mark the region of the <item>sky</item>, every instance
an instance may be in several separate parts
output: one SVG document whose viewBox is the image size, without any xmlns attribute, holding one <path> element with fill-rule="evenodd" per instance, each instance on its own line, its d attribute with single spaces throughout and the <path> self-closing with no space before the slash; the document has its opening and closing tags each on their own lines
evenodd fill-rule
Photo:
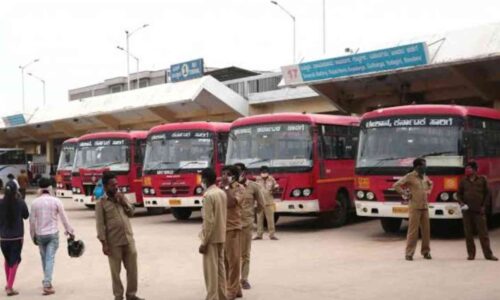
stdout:
<svg viewBox="0 0 500 300">
<path fill-rule="evenodd" d="M 149 26 L 136 32 L 130 39 L 130 53 L 140 58 L 140 71 L 165 69 L 172 64 L 203 57 L 206 66 L 217 67 L 236 66 L 253 70 L 279 70 L 280 66 L 292 64 L 293 38 L 292 19 L 268 0 L 182 0 L 140 1 L 107 0 L 21 1 L 3 0 L 0 10 L 0 117 L 22 112 L 22 78 L 19 66 L 38 58 L 38 62 L 26 68 L 25 73 L 30 72 L 46 81 L 46 105 L 56 108 L 68 99 L 68 90 L 100 82 L 108 78 L 126 75 L 126 54 L 116 48 L 125 45 L 125 30 L 133 30 L 145 24 Z M 500 21 L 500 0 L 477 0 L 473 1 L 429 0 L 410 1 L 394 0 L 326 0 L 326 57 L 342 56 L 346 47 L 363 50 L 374 50 L 373 45 L 397 42 L 405 39 L 481 25 Z M 280 4 L 296 17 L 296 42 L 297 60 L 309 60 L 323 56 L 323 0 L 278 0 Z M 42 82 L 25 74 L 25 94 L 26 112 L 32 112 L 43 104 Z M 135 71 L 135 61 L 131 60 L 131 71 Z"/>
</svg>

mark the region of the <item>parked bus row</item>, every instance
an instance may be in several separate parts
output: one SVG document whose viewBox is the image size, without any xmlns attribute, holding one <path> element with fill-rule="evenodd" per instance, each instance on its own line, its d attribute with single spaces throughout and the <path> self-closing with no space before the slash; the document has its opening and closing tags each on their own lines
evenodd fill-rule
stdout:
<svg viewBox="0 0 500 300">
<path fill-rule="evenodd" d="M 148 131 L 126 132 L 105 132 L 85 135 L 64 143 L 58 170 L 58 193 L 62 195 L 71 192 L 74 201 L 91 207 L 96 204 L 92 192 L 104 171 L 112 171 L 117 175 L 120 188 L 135 205 L 147 207 L 149 213 L 159 213 L 169 208 L 177 219 L 188 219 L 194 211 L 202 208 L 201 169 L 212 167 L 219 177 L 224 164 L 244 163 L 252 174 L 257 174 L 260 167 L 267 165 L 280 186 L 274 193 L 276 215 L 318 216 L 326 226 L 341 226 L 346 222 L 350 213 L 355 211 L 360 216 L 380 218 L 383 229 L 387 232 L 398 231 L 403 220 L 408 218 L 408 207 L 391 186 L 411 168 L 411 162 L 418 157 L 427 158 L 428 174 L 435 185 L 430 197 L 430 218 L 435 219 L 460 219 L 461 213 L 456 197 L 459 180 L 464 174 L 464 166 L 468 160 L 477 160 L 480 174 L 488 176 L 492 192 L 488 213 L 492 214 L 500 212 L 500 112 L 494 109 L 440 105 L 412 105 L 377 110 L 367 113 L 360 118 L 347 116 L 291 113 L 262 115 L 240 118 L 232 123 L 190 122 L 159 125 Z"/>
</svg>

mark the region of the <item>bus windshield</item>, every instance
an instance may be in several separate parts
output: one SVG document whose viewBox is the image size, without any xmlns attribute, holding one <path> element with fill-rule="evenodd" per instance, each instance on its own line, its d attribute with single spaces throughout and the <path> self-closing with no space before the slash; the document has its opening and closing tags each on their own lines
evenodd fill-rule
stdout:
<svg viewBox="0 0 500 300">
<path fill-rule="evenodd" d="M 212 134 L 208 132 L 172 132 L 157 134 L 150 136 L 147 143 L 144 167 L 144 171 L 161 170 L 173 170 L 177 171 L 186 170 L 197 170 L 206 168 L 211 166 L 214 149 Z"/>
<path fill-rule="evenodd" d="M 97 140 L 95 141 L 90 141 L 80 142 L 77 151 L 74 167 L 74 171 L 77 171 L 82 168 L 85 169 L 108 168 L 112 171 L 129 171 L 130 167 L 129 165 L 130 159 L 130 149 L 125 140 Z"/>
<path fill-rule="evenodd" d="M 398 117 L 379 120 L 365 121 L 361 125 L 358 156 L 356 164 L 356 168 L 397 167 L 410 167 L 414 159 L 418 157 L 425 157 L 428 167 L 463 167 L 462 140 L 462 120 L 458 118 L 446 117 Z"/>
<path fill-rule="evenodd" d="M 240 162 L 245 164 L 249 169 L 254 169 L 264 166 L 275 168 L 308 168 L 312 167 L 312 155 L 313 143 L 310 125 L 299 123 L 282 123 L 278 124 L 261 124 L 241 127 L 231 130 L 226 163 L 233 164 Z"/>
<path fill-rule="evenodd" d="M 60 170 L 71 170 L 73 166 L 75 158 L 76 146 L 74 145 L 63 145 L 60 155 L 57 169 Z"/>
</svg>

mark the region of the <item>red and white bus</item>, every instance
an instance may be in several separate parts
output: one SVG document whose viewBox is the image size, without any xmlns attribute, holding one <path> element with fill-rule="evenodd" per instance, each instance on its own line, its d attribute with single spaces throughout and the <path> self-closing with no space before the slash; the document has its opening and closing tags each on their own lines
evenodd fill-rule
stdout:
<svg viewBox="0 0 500 300">
<path fill-rule="evenodd" d="M 73 201 L 84 204 L 90 208 L 95 206 L 95 200 L 93 195 L 93 191 L 104 171 L 110 171 L 116 174 L 120 191 L 124 193 L 130 202 L 138 206 L 143 205 L 142 190 L 142 182 L 143 152 L 144 154 L 147 131 L 134 131 L 130 132 L 105 132 L 83 135 L 78 139 L 78 143 L 72 177 L 73 195 Z"/>
<path fill-rule="evenodd" d="M 63 142 L 60 153 L 56 175 L 56 193 L 57 197 L 65 197 L 72 198 L 72 185 L 71 178 L 73 166 L 75 158 L 75 154 L 78 141 L 78 138 L 71 138 Z"/>
<path fill-rule="evenodd" d="M 453 105 L 410 105 L 397 107 L 380 109 L 367 113 L 361 118 L 361 128 L 356 166 L 356 211 L 359 216 L 376 217 L 381 219 L 381 225 L 386 232 L 399 232 L 402 220 L 408 218 L 408 206 L 402 203 L 402 198 L 391 188 L 396 181 L 411 170 L 413 160 L 418 157 L 427 159 L 427 174 L 435 185 L 429 197 L 429 211 L 431 219 L 460 219 L 462 215 L 456 198 L 459 182 L 464 173 L 465 162 L 475 159 L 479 165 L 479 173 L 488 176 L 493 193 L 488 212 L 492 214 L 500 211 L 500 111 L 486 108 L 457 106 Z"/>
<path fill-rule="evenodd" d="M 225 157 L 230 123 L 198 122 L 186 122 L 161 125 L 152 128 L 148 135 L 144 167 L 143 190 L 145 206 L 154 213 L 154 210 L 169 208 L 176 219 L 181 220 L 189 219 L 193 210 L 201 210 L 202 204 L 201 171 L 205 168 L 210 167 L 215 169 L 219 176 Z"/>
<path fill-rule="evenodd" d="M 244 163 L 253 175 L 258 173 L 261 166 L 268 166 L 272 175 L 278 181 L 279 189 L 274 193 L 276 215 L 318 215 L 327 226 L 341 226 L 346 222 L 349 211 L 354 210 L 353 200 L 354 180 L 354 160 L 357 144 L 359 119 L 355 117 L 330 115 L 288 113 L 251 116 L 238 119 L 231 126 L 226 164 Z"/>
</svg>

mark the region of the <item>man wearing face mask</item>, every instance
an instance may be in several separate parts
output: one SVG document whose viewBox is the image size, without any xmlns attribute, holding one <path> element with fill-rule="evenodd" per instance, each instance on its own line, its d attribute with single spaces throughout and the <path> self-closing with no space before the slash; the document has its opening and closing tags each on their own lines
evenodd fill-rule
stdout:
<svg viewBox="0 0 500 300">
<path fill-rule="evenodd" d="M 271 240 L 279 240 L 275 235 L 274 205 L 274 198 L 273 193 L 279 187 L 276 181 L 269 173 L 269 168 L 266 166 L 262 166 L 260 169 L 260 176 L 257 177 L 256 182 L 258 184 L 261 186 L 264 197 L 264 209 L 257 214 L 257 235 L 253 240 L 262 240 L 264 231 L 264 217 L 266 218 L 269 235 Z"/>
<path fill-rule="evenodd" d="M 199 253 L 203 255 L 203 267 L 205 282 L 207 293 L 206 300 L 226 300 L 226 276 L 224 256 L 224 248 L 226 237 L 227 199 L 226 193 L 216 186 L 216 173 L 211 169 L 204 169 L 201 174 L 202 182 L 202 186 L 205 191 L 204 196 L 202 213 L 203 221 L 202 230 L 200 233 L 201 244 L 199 248 Z"/>
<path fill-rule="evenodd" d="M 263 210 L 264 204 L 264 197 L 260 186 L 256 182 L 252 181 L 247 178 L 247 170 L 245 165 L 241 163 L 234 164 L 238 169 L 240 173 L 239 182 L 245 189 L 242 204 L 242 222 L 241 245 L 241 284 L 243 289 L 250 289 L 251 285 L 248 281 L 250 266 L 251 246 L 253 230 L 253 225 L 255 217 L 255 209 L 259 212 Z"/>
<path fill-rule="evenodd" d="M 476 251 L 473 232 L 475 227 L 477 231 L 484 256 L 486 260 L 498 261 L 498 258 L 493 255 L 490 244 L 485 214 L 485 207 L 487 203 L 489 195 L 489 190 L 486 177 L 477 175 L 478 167 L 476 161 L 470 161 L 465 168 L 465 177 L 461 180 L 457 194 L 457 198 L 462 208 L 464 230 L 468 255 L 468 260 L 475 260 Z"/>
<path fill-rule="evenodd" d="M 406 260 L 412 261 L 416 247 L 420 230 L 422 237 L 421 253 L 425 259 L 432 259 L 430 252 L 430 223 L 428 209 L 428 196 L 432 190 L 433 184 L 431 180 L 425 175 L 426 171 L 426 160 L 422 158 L 418 158 L 413 161 L 413 171 L 407 174 L 393 185 L 393 188 L 406 199 L 409 200 L 409 222 L 407 235 Z"/>
<path fill-rule="evenodd" d="M 244 189 L 238 182 L 239 174 L 238 169 L 234 166 L 225 166 L 222 171 L 221 188 L 226 192 L 227 200 L 227 213 L 226 232 L 225 255 L 225 261 L 227 288 L 227 297 L 229 300 L 233 300 L 238 297 L 242 297 L 242 288 L 240 283 L 241 265 L 241 237 L 242 225 L 241 212 Z"/>
<path fill-rule="evenodd" d="M 108 258 L 112 279 L 112 287 L 115 300 L 122 300 L 124 295 L 124 289 L 120 279 L 121 265 L 123 264 L 127 272 L 127 288 L 125 295 L 127 300 L 143 300 L 136 296 L 138 284 L 137 265 L 137 253 L 131 225 L 129 219 L 134 213 L 134 208 L 128 202 L 125 196 L 118 191 L 118 186 L 116 176 L 110 172 L 104 172 L 102 179 L 102 183 L 104 187 L 105 193 L 101 199 L 97 202 L 95 210 L 96 218 L 97 236 L 102 245 L 102 251 Z"/>
</svg>

